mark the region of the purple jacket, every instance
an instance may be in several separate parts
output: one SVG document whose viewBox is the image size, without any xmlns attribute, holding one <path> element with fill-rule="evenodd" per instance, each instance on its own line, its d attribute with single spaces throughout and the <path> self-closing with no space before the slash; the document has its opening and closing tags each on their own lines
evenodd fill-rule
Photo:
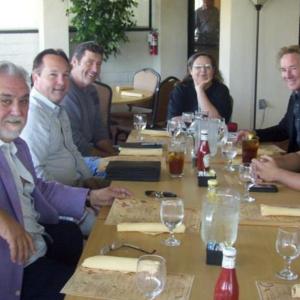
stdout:
<svg viewBox="0 0 300 300">
<path fill-rule="evenodd" d="M 14 142 L 18 150 L 17 155 L 24 165 L 31 173 L 35 182 L 35 188 L 32 194 L 34 201 L 36 210 L 40 213 L 40 222 L 49 224 L 58 222 L 58 215 L 69 216 L 80 219 L 84 211 L 87 189 L 77 188 L 67 186 L 54 182 L 46 182 L 37 178 L 35 173 L 34 168 L 29 150 L 25 142 L 18 137 Z M 13 263 L 10 258 L 10 253 L 7 242 L 0 237 L 0 299 L 11 300 L 15 300 L 20 299 L 20 293 L 22 285 L 23 271 L 23 266 Z M 5 211 L 14 218 L 21 224 L 23 224 L 23 218 L 19 199 L 16 186 L 11 172 L 2 151 L 0 149 L 0 209 Z"/>
</svg>

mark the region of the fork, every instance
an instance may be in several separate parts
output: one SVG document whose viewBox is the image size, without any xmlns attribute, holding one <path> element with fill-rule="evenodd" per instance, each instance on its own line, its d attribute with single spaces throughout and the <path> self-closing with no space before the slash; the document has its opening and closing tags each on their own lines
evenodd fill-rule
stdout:
<svg viewBox="0 0 300 300">
<path fill-rule="evenodd" d="M 138 246 L 132 245 L 133 244 L 123 243 L 118 241 L 114 241 L 109 245 L 104 245 L 100 250 L 100 254 L 106 254 L 110 252 L 111 251 L 119 249 L 123 247 L 125 247 L 137 250 L 147 254 L 154 254 L 156 251 L 156 249 L 154 249 L 150 251 L 144 249 Z"/>
</svg>

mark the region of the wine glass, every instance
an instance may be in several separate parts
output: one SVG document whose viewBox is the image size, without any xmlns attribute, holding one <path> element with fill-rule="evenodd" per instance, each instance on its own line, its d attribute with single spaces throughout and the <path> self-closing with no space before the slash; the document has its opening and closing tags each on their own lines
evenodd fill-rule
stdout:
<svg viewBox="0 0 300 300">
<path fill-rule="evenodd" d="M 147 116 L 146 114 L 142 114 L 138 113 L 140 114 L 134 114 L 134 120 L 133 124 L 135 129 L 137 130 L 137 140 L 140 141 L 143 139 L 141 133 L 146 127 L 147 123 Z"/>
<path fill-rule="evenodd" d="M 179 246 L 180 244 L 180 240 L 177 240 L 174 235 L 174 229 L 180 225 L 182 224 L 184 217 L 184 205 L 182 199 L 176 198 L 163 198 L 161 202 L 160 210 L 160 214 L 161 222 L 169 229 L 170 235 L 167 239 L 163 241 L 164 244 L 168 246 Z"/>
<path fill-rule="evenodd" d="M 176 129 L 177 129 L 177 121 L 175 120 L 170 119 L 169 121 L 168 119 L 167 126 L 167 130 L 171 137 L 174 138 Z"/>
<path fill-rule="evenodd" d="M 276 250 L 279 255 L 283 257 L 285 264 L 285 268 L 276 274 L 279 278 L 287 280 L 294 280 L 298 278 L 298 274 L 297 274 L 291 270 L 291 261 L 298 257 L 300 253 L 300 232 L 299 228 L 279 228 L 276 241 Z"/>
<path fill-rule="evenodd" d="M 248 188 L 250 183 L 254 183 L 255 179 L 253 171 L 251 165 L 248 163 L 244 163 L 239 166 L 239 176 L 240 180 L 244 183 L 244 193 L 241 199 L 245 202 L 254 202 L 255 200 L 255 198 L 251 196 L 250 196 Z"/>
<path fill-rule="evenodd" d="M 166 280 L 166 262 L 164 258 L 160 256 L 156 255 L 142 255 L 138 260 L 137 267 L 137 271 L 135 275 L 135 279 L 136 285 L 139 291 L 148 299 L 155 299 L 163 290 L 165 286 Z"/>
<path fill-rule="evenodd" d="M 237 154 L 237 148 L 236 143 L 232 140 L 228 140 L 224 142 L 223 142 L 221 146 L 221 149 L 222 155 L 227 161 L 227 165 L 225 166 L 225 170 L 231 172 L 235 171 L 235 170 L 232 165 L 232 161 L 235 157 Z"/>
<path fill-rule="evenodd" d="M 194 113 L 192 112 L 183 112 L 182 115 L 182 120 L 185 124 L 187 129 L 189 128 L 194 119 Z"/>
</svg>

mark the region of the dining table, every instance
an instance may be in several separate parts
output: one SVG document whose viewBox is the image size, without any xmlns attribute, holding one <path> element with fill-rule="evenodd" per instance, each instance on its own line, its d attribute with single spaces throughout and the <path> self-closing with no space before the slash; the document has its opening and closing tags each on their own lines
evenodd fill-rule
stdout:
<svg viewBox="0 0 300 300">
<path fill-rule="evenodd" d="M 279 294 L 277 298 L 273 296 L 271 288 L 279 287 L 289 291 L 292 285 L 300 281 L 284 281 L 276 277 L 276 273 L 283 268 L 283 258 L 276 252 L 275 245 L 278 227 L 283 226 L 300 226 L 300 218 L 270 218 L 272 221 L 266 221 L 259 216 L 259 204 L 300 207 L 300 193 L 278 184 L 278 193 L 251 193 L 256 201 L 252 203 L 241 203 L 240 220 L 237 239 L 234 246 L 237 250 L 236 265 L 236 270 L 239 287 L 239 300 L 269 299 L 275 300 L 293 299 Z M 206 265 L 206 248 L 201 238 L 200 231 L 180 233 L 175 235 L 181 241 L 181 245 L 177 247 L 169 247 L 161 243 L 168 234 L 148 235 L 137 232 L 118 232 L 115 225 L 106 225 L 105 220 L 110 209 L 106 207 L 101 209 L 97 220 L 84 248 L 79 264 L 80 265 L 85 258 L 99 254 L 100 249 L 105 245 L 117 240 L 125 241 L 132 244 L 141 246 L 146 249 L 155 249 L 157 254 L 164 257 L 167 263 L 167 274 L 190 274 L 193 279 L 191 290 L 187 299 L 196 300 L 202 299 L 206 300 L 213 299 L 215 285 L 221 270 L 220 266 Z M 150 200 L 145 194 L 145 190 L 167 191 L 175 193 L 183 200 L 185 208 L 193 210 L 200 213 L 203 202 L 207 194 L 207 187 L 198 187 L 197 172 L 190 161 L 185 162 L 183 178 L 170 178 L 165 156 L 161 156 L 161 176 L 158 182 L 113 181 L 112 186 L 124 186 L 133 192 L 135 198 L 143 201 Z M 217 174 L 218 186 L 224 188 L 228 187 L 241 193 L 243 192 L 243 185 L 239 180 L 238 172 L 228 172 L 224 170 L 225 162 L 218 152 L 211 160 L 211 166 Z M 112 255 L 128 257 L 139 257 L 141 252 L 128 248 L 123 248 L 114 251 Z M 292 262 L 292 269 L 300 275 L 300 258 Z M 65 300 L 86 300 L 91 298 L 81 296 L 67 295 Z M 135 141 L 135 135 L 131 134 L 128 141 Z M 260 286 L 260 291 L 264 297 L 260 298 L 257 286 Z M 151 201 L 161 201 L 154 197 Z M 143 161 L 143 157 L 135 158 Z M 160 300 L 162 295 L 155 298 Z M 143 139 L 147 142 L 147 135 Z M 258 214 L 253 218 L 251 214 Z M 98 299 L 103 299 L 100 294 Z"/>
<path fill-rule="evenodd" d="M 152 96 L 153 96 L 153 92 L 147 90 L 132 88 L 134 87 L 127 87 L 121 88 L 123 87 L 114 87 L 112 90 L 113 94 L 112 95 L 112 105 L 116 105 L 127 104 L 125 105 L 132 104 L 138 104 L 146 102 L 150 100 L 151 100 Z"/>
</svg>

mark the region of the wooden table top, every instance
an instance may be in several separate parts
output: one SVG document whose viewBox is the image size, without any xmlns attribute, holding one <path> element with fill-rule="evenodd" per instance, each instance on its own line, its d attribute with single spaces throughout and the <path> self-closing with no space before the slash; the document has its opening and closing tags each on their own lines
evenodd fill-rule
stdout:
<svg viewBox="0 0 300 300">
<path fill-rule="evenodd" d="M 117 87 L 113 88 L 112 103 L 113 105 L 118 104 L 136 104 L 145 102 L 149 101 L 152 97 L 153 93 L 150 93 L 152 92 L 146 90 L 136 89 L 131 88 L 125 91 L 128 92 L 137 93 L 143 95 L 141 96 L 125 96 L 121 94 L 121 91 L 117 91 Z"/>
<path fill-rule="evenodd" d="M 161 244 L 161 240 L 165 238 L 165 235 L 151 236 L 138 233 L 117 233 L 115 226 L 103 225 L 107 209 L 102 211 L 86 245 L 81 259 L 98 254 L 102 246 L 114 240 L 121 239 L 150 249 L 155 248 L 158 254 L 166 258 L 168 273 L 187 273 L 195 276 L 190 299 L 194 300 L 203 299 L 212 299 L 215 284 L 221 268 L 217 266 L 209 266 L 205 264 L 205 249 L 199 233 L 186 233 L 177 236 L 183 243 L 178 247 L 167 247 Z M 283 268 L 283 259 L 276 253 L 275 244 L 278 226 L 252 226 L 240 225 L 236 244 L 237 254 L 236 267 L 241 300 L 254 300 L 259 298 L 255 284 L 255 280 L 265 280 L 291 284 L 275 278 L 275 273 Z M 132 182 L 113 182 L 113 185 L 125 186 L 134 192 L 136 198 L 146 198 L 144 190 L 173 191 L 184 200 L 185 207 L 200 208 L 208 188 L 197 186 L 196 174 L 190 163 L 186 163 L 184 177 L 180 179 L 174 179 L 170 178 L 163 162 L 162 169 L 162 174 L 160 182 L 144 182 L 140 183 Z M 288 204 L 295 205 L 299 204 L 299 192 L 279 186 L 279 193 L 255 193 L 256 203 L 262 203 L 272 205 Z M 227 173 L 223 170 L 224 164 L 221 158 L 212 159 L 212 167 L 216 170 L 220 188 L 229 186 L 242 192 L 242 186 L 238 182 L 238 175 L 234 173 Z M 133 249 L 124 249 L 114 252 L 114 255 L 137 257 L 141 254 Z M 292 269 L 300 273 L 300 262 L 297 258 L 292 264 Z M 64 299 L 70 300 L 89 299 L 85 298 L 68 296 Z M 299 279 L 291 283 L 299 283 Z"/>
</svg>

